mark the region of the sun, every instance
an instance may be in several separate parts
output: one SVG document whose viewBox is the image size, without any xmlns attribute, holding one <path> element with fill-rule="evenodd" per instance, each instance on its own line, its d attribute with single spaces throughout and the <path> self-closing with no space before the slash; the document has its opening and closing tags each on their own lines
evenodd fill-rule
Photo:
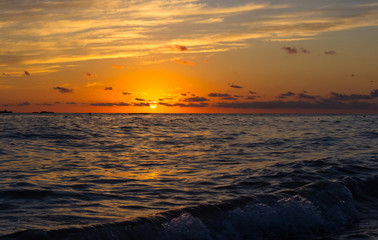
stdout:
<svg viewBox="0 0 378 240">
<path fill-rule="evenodd" d="M 154 101 L 150 101 L 149 105 L 151 109 L 152 108 L 156 108 L 157 107 L 157 103 Z"/>
</svg>

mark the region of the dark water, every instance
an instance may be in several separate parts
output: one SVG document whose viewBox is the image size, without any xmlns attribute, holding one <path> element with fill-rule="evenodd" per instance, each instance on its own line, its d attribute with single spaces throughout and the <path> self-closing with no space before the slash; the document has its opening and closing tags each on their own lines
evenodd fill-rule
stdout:
<svg viewBox="0 0 378 240">
<path fill-rule="evenodd" d="M 106 114 L 57 114 L 51 115 L 14 114 L 0 116 L 0 239 L 356 239 L 378 239 L 378 115 L 265 115 L 219 114 L 152 114 L 148 115 Z"/>
</svg>

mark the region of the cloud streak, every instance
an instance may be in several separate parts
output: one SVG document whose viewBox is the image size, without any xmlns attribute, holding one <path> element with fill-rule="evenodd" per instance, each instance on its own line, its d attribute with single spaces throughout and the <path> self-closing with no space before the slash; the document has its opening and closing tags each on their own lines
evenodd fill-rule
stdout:
<svg viewBox="0 0 378 240">
<path fill-rule="evenodd" d="M 16 5 L 11 1 L 2 1 L 0 5 L 3 14 L 0 20 L 0 40 L 3 48 L 9 51 L 0 53 L 0 66 L 6 71 L 16 64 L 23 66 L 35 64 L 43 65 L 101 59 L 144 57 L 160 54 L 167 48 L 167 42 L 172 44 L 177 51 L 184 52 L 189 45 L 192 53 L 206 53 L 228 51 L 245 46 L 246 40 L 259 39 L 271 41 L 289 41 L 295 39 L 312 39 L 324 32 L 338 31 L 370 26 L 378 26 L 378 7 L 374 1 L 354 1 L 329 3 L 324 1 L 317 1 L 313 4 L 303 5 L 292 1 L 288 4 L 283 4 L 279 1 L 274 0 L 269 4 L 240 3 L 240 1 L 212 4 L 197 0 L 169 1 L 158 0 L 152 1 L 121 1 L 99 0 L 55 1 L 19 0 Z M 223 27 L 213 27 L 220 23 Z M 192 28 L 182 27 L 192 25 Z M 44 71 L 42 67 L 36 70 Z"/>
<path fill-rule="evenodd" d="M 66 88 L 67 87 L 63 87 L 57 86 L 59 87 L 55 87 L 52 89 L 59 91 L 61 94 L 72 93 L 74 92 L 74 89 Z"/>
</svg>

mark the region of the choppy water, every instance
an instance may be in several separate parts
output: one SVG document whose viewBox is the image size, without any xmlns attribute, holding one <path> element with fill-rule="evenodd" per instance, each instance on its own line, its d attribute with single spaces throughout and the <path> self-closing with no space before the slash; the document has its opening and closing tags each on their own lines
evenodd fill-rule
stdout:
<svg viewBox="0 0 378 240">
<path fill-rule="evenodd" d="M 0 115 L 0 239 L 281 239 L 377 239 L 378 233 L 378 115 L 270 115 L 236 114 L 57 114 L 50 115 L 25 114 Z"/>
</svg>

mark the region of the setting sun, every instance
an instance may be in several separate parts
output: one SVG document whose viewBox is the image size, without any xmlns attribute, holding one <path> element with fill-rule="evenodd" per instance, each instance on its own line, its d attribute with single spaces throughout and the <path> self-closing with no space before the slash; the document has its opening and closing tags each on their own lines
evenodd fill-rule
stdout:
<svg viewBox="0 0 378 240">
<path fill-rule="evenodd" d="M 151 109 L 152 108 L 156 108 L 157 107 L 157 103 L 154 101 L 150 101 L 149 105 Z"/>
</svg>

